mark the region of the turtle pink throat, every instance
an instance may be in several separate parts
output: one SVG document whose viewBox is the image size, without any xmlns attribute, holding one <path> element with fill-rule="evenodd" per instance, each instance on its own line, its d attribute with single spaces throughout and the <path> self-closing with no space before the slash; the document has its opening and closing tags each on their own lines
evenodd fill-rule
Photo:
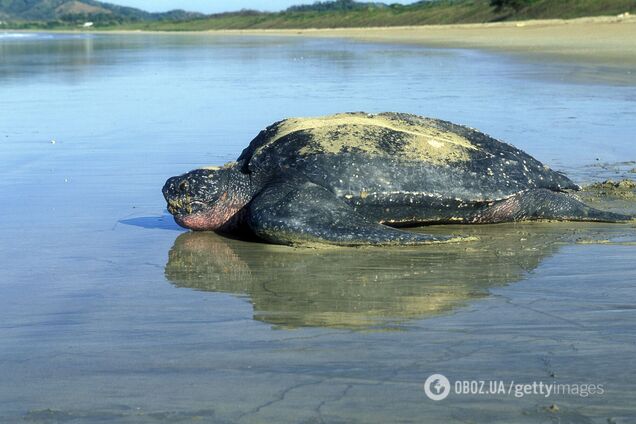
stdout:
<svg viewBox="0 0 636 424">
<path fill-rule="evenodd" d="M 175 216 L 175 220 L 180 226 L 197 231 L 213 231 L 221 229 L 230 225 L 234 218 L 244 206 L 244 202 L 238 202 L 237 199 L 228 199 L 228 200 L 217 203 L 206 210 L 186 215 Z"/>
</svg>

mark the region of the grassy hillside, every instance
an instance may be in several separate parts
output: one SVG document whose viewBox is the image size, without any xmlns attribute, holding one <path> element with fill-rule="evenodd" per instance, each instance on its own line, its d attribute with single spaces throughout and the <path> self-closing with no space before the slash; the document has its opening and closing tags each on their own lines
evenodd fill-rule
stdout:
<svg viewBox="0 0 636 424">
<path fill-rule="evenodd" d="M 93 0 L 0 0 L 0 20 L 11 22 L 15 25 L 38 25 L 43 26 L 70 25 L 87 21 L 91 21 L 103 25 L 111 25 L 134 22 L 165 20 L 183 20 L 196 18 L 204 15 L 179 10 L 156 14 L 147 12 L 136 8 L 120 6 Z"/>
<path fill-rule="evenodd" d="M 205 18 L 178 22 L 160 22 L 137 24 L 129 27 L 139 29 L 180 31 L 186 30 L 290 28 L 288 29 L 350 27 L 389 26 L 489 22 L 507 20 L 542 19 L 553 18 L 573 18 L 585 16 L 614 15 L 626 12 L 636 13 L 636 0 L 518 0 L 519 8 L 507 7 L 499 9 L 491 5 L 491 0 L 438 0 L 436 1 L 424 1 L 409 5 L 369 3 L 352 7 L 336 7 L 349 1 L 330 2 L 334 7 L 319 7 L 324 4 L 302 8 L 294 7 L 280 13 L 265 13 L 249 11 L 211 15 Z"/>
</svg>

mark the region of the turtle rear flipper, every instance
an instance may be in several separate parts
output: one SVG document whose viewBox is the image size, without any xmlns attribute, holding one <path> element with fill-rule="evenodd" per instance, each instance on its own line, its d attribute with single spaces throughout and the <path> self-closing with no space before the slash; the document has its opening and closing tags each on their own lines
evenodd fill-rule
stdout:
<svg viewBox="0 0 636 424">
<path fill-rule="evenodd" d="M 614 222 L 624 222 L 629 221 L 635 217 L 592 208 L 574 197 L 565 193 L 552 191 L 547 189 L 532 189 L 517 194 L 488 206 L 476 213 L 473 222 L 482 223 L 491 223 L 530 220 L 555 220 L 578 221 Z"/>
<path fill-rule="evenodd" d="M 320 243 L 348 246 L 369 245 L 417 245 L 448 241 L 452 237 L 438 236 L 402 231 L 373 222 L 359 214 L 325 188 L 305 180 L 297 178 L 282 178 L 275 182 L 268 184 L 249 204 L 247 217 L 248 225 L 257 236 L 269 242 L 288 245 Z"/>
</svg>

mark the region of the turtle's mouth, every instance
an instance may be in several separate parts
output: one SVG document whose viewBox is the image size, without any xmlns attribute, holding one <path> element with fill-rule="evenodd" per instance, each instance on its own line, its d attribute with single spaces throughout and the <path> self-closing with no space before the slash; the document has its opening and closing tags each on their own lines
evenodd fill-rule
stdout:
<svg viewBox="0 0 636 424">
<path fill-rule="evenodd" d="M 195 230 L 215 230 L 217 225 L 212 225 L 215 213 L 212 207 L 200 201 L 194 201 L 187 196 L 167 199 L 167 211 L 172 214 L 177 224 L 185 228 Z"/>
<path fill-rule="evenodd" d="M 189 212 L 190 208 L 186 207 L 174 212 L 171 211 L 169 206 L 168 210 L 172 213 L 177 224 L 185 228 L 197 231 L 229 231 L 231 226 L 230 224 L 240 209 L 240 205 L 228 204 L 216 204 L 211 206 L 200 203 L 204 207 L 198 206 L 196 211 Z"/>
<path fill-rule="evenodd" d="M 192 200 L 187 196 L 184 197 L 167 199 L 167 208 L 170 213 L 175 216 L 183 216 L 199 212 L 205 209 L 206 205 L 202 202 Z"/>
<path fill-rule="evenodd" d="M 187 197 L 178 197 L 166 199 L 168 204 L 167 209 L 173 216 L 177 224 L 185 228 L 197 231 L 213 231 L 222 230 L 240 209 L 242 205 L 231 202 L 218 202 L 212 205 L 198 201 L 194 201 Z"/>
<path fill-rule="evenodd" d="M 216 220 L 212 213 L 198 212 L 199 213 L 183 214 L 174 214 L 175 222 L 182 227 L 185 228 L 196 231 L 212 231 L 217 230 L 220 226 L 220 224 L 215 222 Z"/>
</svg>

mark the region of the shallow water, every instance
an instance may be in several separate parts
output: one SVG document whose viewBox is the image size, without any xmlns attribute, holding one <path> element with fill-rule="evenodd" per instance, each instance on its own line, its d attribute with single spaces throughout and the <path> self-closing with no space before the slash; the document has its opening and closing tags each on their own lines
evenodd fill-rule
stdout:
<svg viewBox="0 0 636 424">
<path fill-rule="evenodd" d="M 636 418 L 636 307 L 636 231 L 632 225 L 537 224 L 426 228 L 420 231 L 477 235 L 479 242 L 412 249 L 295 249 L 230 240 L 211 234 L 185 234 L 166 214 L 160 188 L 166 178 L 198 166 L 232 161 L 261 128 L 283 117 L 315 115 L 351 110 L 412 112 L 467 124 L 511 142 L 580 182 L 627 176 L 636 165 L 636 72 L 610 76 L 602 66 L 534 61 L 472 51 L 369 44 L 332 40 L 174 35 L 0 35 L 0 186 L 2 234 L 0 260 L 0 422 L 94 422 L 340 422 L 630 422 Z M 485 380 L 603 384 L 607 392 L 594 396 L 451 395 L 440 403 L 429 400 L 421 387 L 428 376 L 439 371 L 453 380 Z"/>
</svg>

